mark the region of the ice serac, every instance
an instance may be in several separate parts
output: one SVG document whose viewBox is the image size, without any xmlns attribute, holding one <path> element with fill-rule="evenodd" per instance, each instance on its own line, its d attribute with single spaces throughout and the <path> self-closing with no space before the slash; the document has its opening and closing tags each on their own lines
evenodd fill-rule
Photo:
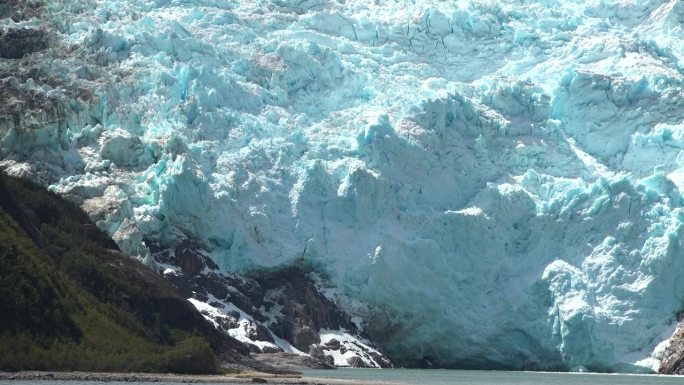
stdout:
<svg viewBox="0 0 684 385">
<path fill-rule="evenodd" d="M 355 318 L 355 323 L 398 364 L 489 368 L 642 371 L 656 370 L 684 303 L 683 257 L 684 125 L 684 5 L 678 0 L 513 1 L 272 1 L 192 0 L 107 2 L 82 0 L 65 3 L 45 1 L 54 28 L 45 28 L 34 18 L 2 19 L 3 36 L 50 37 L 54 43 L 22 52 L 22 58 L 2 60 L 2 95 L 11 102 L 0 108 L 1 166 L 11 174 L 32 176 L 79 203 L 126 251 L 149 259 L 151 243 L 173 248 L 184 239 L 195 239 L 225 274 L 303 266 L 316 273 L 327 294 Z M 316 330 L 321 343 L 366 345 L 343 330 Z M 238 314 L 231 322 L 250 324 L 251 311 L 226 304 L 210 309 L 197 303 L 208 314 Z M 336 361 L 350 359 L 337 350 L 325 353 Z"/>
</svg>

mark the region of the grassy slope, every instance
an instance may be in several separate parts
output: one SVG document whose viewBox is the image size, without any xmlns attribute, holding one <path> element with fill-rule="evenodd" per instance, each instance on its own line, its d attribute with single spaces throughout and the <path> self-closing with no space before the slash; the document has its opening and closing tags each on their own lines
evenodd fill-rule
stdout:
<svg viewBox="0 0 684 385">
<path fill-rule="evenodd" d="M 95 227 L 78 207 L 30 183 L 0 175 L 0 370 L 25 370 L 150 371 L 196 373 L 212 373 L 218 370 L 216 353 L 246 354 L 242 347 L 216 332 L 192 307 L 155 273 L 120 253 L 113 241 Z"/>
</svg>

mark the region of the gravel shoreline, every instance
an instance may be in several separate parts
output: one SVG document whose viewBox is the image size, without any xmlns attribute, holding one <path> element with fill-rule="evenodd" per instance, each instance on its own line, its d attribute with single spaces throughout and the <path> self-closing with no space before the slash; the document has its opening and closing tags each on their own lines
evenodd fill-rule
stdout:
<svg viewBox="0 0 684 385">
<path fill-rule="evenodd" d="M 24 372 L 0 372 L 0 380 L 43 380 L 76 381 L 121 382 L 159 382 L 182 383 L 258 383 L 260 378 L 268 382 L 268 380 L 289 383 L 293 380 L 301 381 L 301 376 L 297 375 L 278 375 L 255 372 L 247 372 L 234 374 L 218 375 L 202 375 L 159 373 L 108 373 L 86 372 L 58 372 L 26 371 Z"/>
<path fill-rule="evenodd" d="M 363 382 L 347 380 L 306 377 L 299 375 L 272 374 L 256 372 L 246 372 L 223 375 L 189 375 L 162 373 L 107 373 L 85 372 L 56 372 L 27 371 L 23 372 L 0 372 L 0 381 L 86 381 L 109 382 L 152 382 L 175 383 L 209 383 L 242 384 L 265 383 L 277 385 L 288 385 L 292 384 L 309 385 L 389 385 L 388 383 L 376 382 Z"/>
</svg>

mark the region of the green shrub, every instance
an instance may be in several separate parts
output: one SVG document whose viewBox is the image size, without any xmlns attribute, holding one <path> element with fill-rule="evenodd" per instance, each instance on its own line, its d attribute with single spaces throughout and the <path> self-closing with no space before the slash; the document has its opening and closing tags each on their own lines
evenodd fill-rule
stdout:
<svg viewBox="0 0 684 385">
<path fill-rule="evenodd" d="M 185 374 L 214 373 L 218 372 L 218 365 L 216 357 L 207 340 L 197 336 L 193 336 L 182 341 L 171 350 L 167 350 L 154 356 L 151 360 L 150 364 L 156 369 L 155 371 Z"/>
</svg>

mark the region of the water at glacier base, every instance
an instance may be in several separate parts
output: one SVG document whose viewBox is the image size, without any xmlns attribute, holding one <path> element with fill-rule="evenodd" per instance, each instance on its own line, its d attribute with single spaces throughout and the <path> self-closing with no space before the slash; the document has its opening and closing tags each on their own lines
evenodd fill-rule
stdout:
<svg viewBox="0 0 684 385">
<path fill-rule="evenodd" d="M 450 385 L 454 384 L 473 385 L 603 385 L 613 384 L 628 385 L 649 385 L 684 384 L 684 378 L 675 376 L 581 373 L 531 372 L 444 370 L 406 369 L 338 369 L 333 371 L 327 370 L 308 370 L 302 371 L 305 377 L 351 380 L 359 384 L 372 383 L 412 385 Z"/>
</svg>

